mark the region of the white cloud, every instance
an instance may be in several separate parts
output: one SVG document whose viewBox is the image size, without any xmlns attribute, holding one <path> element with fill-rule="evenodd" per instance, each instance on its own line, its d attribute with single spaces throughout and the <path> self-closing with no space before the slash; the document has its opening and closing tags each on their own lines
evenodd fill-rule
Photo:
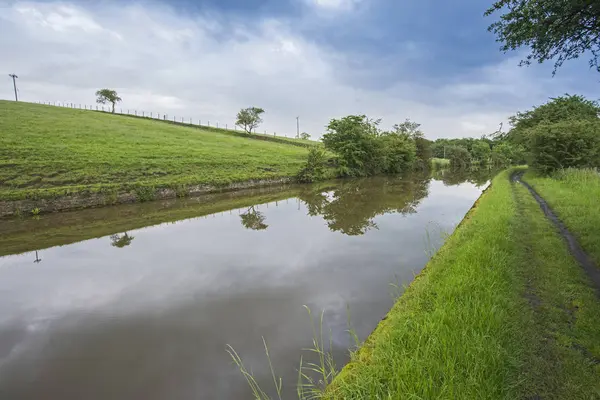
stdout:
<svg viewBox="0 0 600 400">
<path fill-rule="evenodd" d="M 345 10 L 349 10 L 356 6 L 362 0 L 305 0 L 305 2 L 311 6 L 328 10 L 338 10 L 336 11 Z"/>
<path fill-rule="evenodd" d="M 0 53 L 8 56 L 0 58 L 0 71 L 19 74 L 20 97 L 25 101 L 65 101 L 77 104 L 94 104 L 94 91 L 103 86 L 116 89 L 124 100 L 121 107 L 199 120 L 231 125 L 238 110 L 242 107 L 257 105 L 267 109 L 263 129 L 295 135 L 296 116 L 300 115 L 301 129 L 319 136 L 330 118 L 357 113 L 383 118 L 387 127 L 408 117 L 421 123 L 429 137 L 478 136 L 495 130 L 499 123 L 517 110 L 538 103 L 548 96 L 563 93 L 567 83 L 559 79 L 541 79 L 534 76 L 533 69 L 519 69 L 513 60 L 482 68 L 477 72 L 432 88 L 413 81 L 409 62 L 405 63 L 396 83 L 384 89 L 372 89 L 356 86 L 344 78 L 356 73 L 351 67 L 349 55 L 323 48 L 294 32 L 292 23 L 284 20 L 252 20 L 252 27 L 229 19 L 226 26 L 212 15 L 181 15 L 166 6 L 107 3 L 86 7 L 69 3 L 21 2 L 0 2 Z M 331 8 L 352 6 L 356 1 L 328 0 L 312 0 L 317 5 Z M 0 84 L 0 98 L 12 99 L 12 82 Z M 359 73 L 377 74 L 368 70 Z"/>
</svg>

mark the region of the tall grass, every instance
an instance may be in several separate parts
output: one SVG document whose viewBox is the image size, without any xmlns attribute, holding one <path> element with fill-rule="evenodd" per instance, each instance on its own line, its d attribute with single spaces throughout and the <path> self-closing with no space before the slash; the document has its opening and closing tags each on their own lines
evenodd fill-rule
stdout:
<svg viewBox="0 0 600 400">
<path fill-rule="evenodd" d="M 297 385 L 297 395 L 299 400 L 308 400 L 321 399 L 338 372 L 334 358 L 331 351 L 332 347 L 332 335 L 330 331 L 326 343 L 323 330 L 324 310 L 316 323 L 310 308 L 305 305 L 312 329 L 312 338 L 311 347 L 303 350 L 317 360 L 306 362 L 303 356 L 301 357 L 298 370 Z M 260 385 L 254 376 L 244 364 L 242 358 L 231 345 L 227 345 L 228 352 L 242 374 L 251 390 L 254 400 L 271 400 L 272 398 L 266 393 L 266 389 Z M 281 400 L 283 383 L 282 378 L 277 376 L 273 368 L 267 343 L 263 336 L 263 345 L 277 399 Z M 355 342 L 356 346 L 360 345 L 357 335 L 350 326 L 350 314 L 348 308 L 348 332 Z"/>
</svg>

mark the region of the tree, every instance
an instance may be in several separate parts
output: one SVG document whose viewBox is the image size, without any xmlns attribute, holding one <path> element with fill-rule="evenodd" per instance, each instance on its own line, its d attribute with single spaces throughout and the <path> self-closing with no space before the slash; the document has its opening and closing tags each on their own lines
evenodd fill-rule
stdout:
<svg viewBox="0 0 600 400">
<path fill-rule="evenodd" d="M 340 119 L 332 119 L 322 140 L 326 148 L 338 156 L 339 166 L 339 174 L 343 176 L 363 176 L 372 175 L 381 172 L 382 150 L 381 143 L 377 141 L 377 137 L 381 134 L 378 128 L 379 121 L 373 121 L 369 119 L 364 115 L 351 115 Z"/>
<path fill-rule="evenodd" d="M 303 132 L 300 134 L 300 138 L 303 140 L 310 140 L 311 136 L 311 135 L 305 132 Z"/>
<path fill-rule="evenodd" d="M 512 127 L 506 136 L 511 142 L 524 144 L 527 140 L 527 131 L 537 126 L 542 123 L 554 123 L 569 120 L 598 120 L 598 116 L 600 112 L 600 107 L 597 102 L 586 99 L 582 96 L 565 94 L 565 96 L 553 98 L 547 103 L 524 112 L 518 112 L 516 115 L 509 118 L 510 123 Z"/>
<path fill-rule="evenodd" d="M 115 90 L 107 89 L 101 89 L 96 92 L 97 97 L 96 102 L 99 104 L 104 104 L 108 103 L 112 104 L 112 113 L 116 112 L 115 111 L 115 104 L 122 101 Z"/>
<path fill-rule="evenodd" d="M 119 248 L 122 248 L 130 245 L 134 238 L 135 237 L 131 236 L 126 232 L 123 234 L 114 234 L 110 236 L 111 242 L 111 246 Z"/>
<path fill-rule="evenodd" d="M 253 230 L 264 230 L 269 227 L 264 222 L 266 217 L 262 213 L 258 211 L 253 206 L 248 209 L 246 213 L 240 215 L 242 222 L 242 224 L 245 228 Z"/>
<path fill-rule="evenodd" d="M 460 146 L 453 145 L 446 148 L 447 157 L 450 161 L 450 166 L 454 169 L 459 169 L 466 168 L 470 167 L 471 163 L 471 155 L 469 151 L 464 147 Z"/>
<path fill-rule="evenodd" d="M 547 123 L 541 124 L 531 130 L 530 135 L 530 143 L 531 165 L 542 173 L 549 173 L 555 170 L 565 168 L 600 168 L 600 121 L 564 121 L 552 124 Z"/>
<path fill-rule="evenodd" d="M 423 132 L 419 129 L 421 124 L 414 122 L 407 118 L 403 123 L 394 125 L 393 130 L 399 133 L 403 133 L 408 135 L 414 139 L 419 138 L 423 138 L 424 136 Z"/>
<path fill-rule="evenodd" d="M 490 146 L 485 140 L 480 140 L 473 144 L 471 152 L 472 157 L 477 160 L 482 164 L 487 164 L 490 158 L 491 154 L 491 150 Z"/>
<path fill-rule="evenodd" d="M 266 112 L 262 108 L 254 107 L 250 107 L 248 108 L 240 110 L 237 115 L 236 125 L 241 126 L 249 134 L 259 126 L 263 121 L 261 115 Z"/>
<path fill-rule="evenodd" d="M 496 35 L 497 41 L 503 43 L 500 49 L 504 52 L 526 46 L 531 48 L 530 52 L 525 59 L 520 61 L 520 65 L 529 65 L 534 61 L 541 63 L 554 59 L 554 67 L 553 74 L 568 60 L 575 59 L 587 52 L 592 53 L 588 64 L 600 72 L 598 57 L 600 53 L 600 3 L 596 0 L 498 0 L 485 13 L 486 17 L 497 12 L 504 12 L 498 21 L 491 24 L 488 29 Z"/>
</svg>

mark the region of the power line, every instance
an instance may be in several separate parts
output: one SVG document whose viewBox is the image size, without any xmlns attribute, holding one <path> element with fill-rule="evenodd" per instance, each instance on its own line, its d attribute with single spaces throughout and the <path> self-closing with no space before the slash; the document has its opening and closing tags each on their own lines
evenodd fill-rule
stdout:
<svg viewBox="0 0 600 400">
<path fill-rule="evenodd" d="M 18 97 L 16 83 L 16 79 L 19 77 L 15 74 L 9 74 L 9 76 L 13 79 L 13 83 L 15 96 L 15 101 L 18 101 Z"/>
</svg>

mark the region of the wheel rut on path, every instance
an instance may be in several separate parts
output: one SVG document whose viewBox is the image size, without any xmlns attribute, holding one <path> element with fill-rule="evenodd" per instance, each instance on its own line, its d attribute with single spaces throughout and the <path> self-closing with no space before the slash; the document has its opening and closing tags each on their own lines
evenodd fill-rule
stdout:
<svg viewBox="0 0 600 400">
<path fill-rule="evenodd" d="M 585 272 L 592 284 L 598 298 L 600 298 L 600 268 L 598 268 L 593 260 L 584 250 L 573 235 L 564 224 L 552 210 L 548 204 L 535 190 L 531 185 L 521 179 L 524 172 L 520 172 L 512 175 L 512 180 L 521 184 L 528 189 L 542 210 L 544 214 L 553 224 L 558 230 L 560 234 L 567 244 L 570 252 Z"/>
</svg>

